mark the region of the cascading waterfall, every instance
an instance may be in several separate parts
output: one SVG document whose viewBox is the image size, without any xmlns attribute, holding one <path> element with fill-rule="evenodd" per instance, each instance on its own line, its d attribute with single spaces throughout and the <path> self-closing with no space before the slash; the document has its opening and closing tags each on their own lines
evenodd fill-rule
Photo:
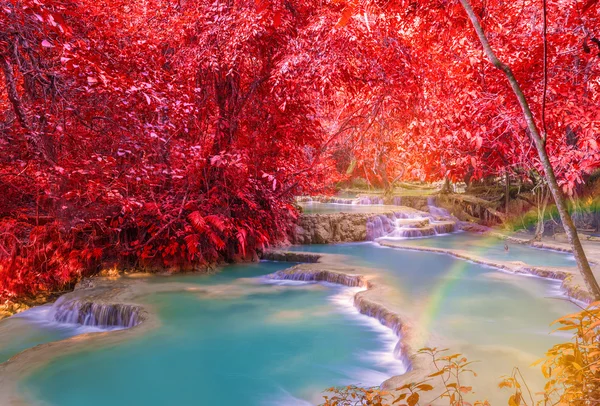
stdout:
<svg viewBox="0 0 600 406">
<path fill-rule="evenodd" d="M 126 328 L 133 327 L 141 323 L 141 307 L 127 304 L 104 304 L 74 299 L 70 300 L 61 297 L 53 306 L 53 310 L 54 320 L 60 323 L 75 324 L 105 328 L 117 327 Z"/>
<path fill-rule="evenodd" d="M 401 339 L 403 335 L 404 324 L 398 315 L 380 304 L 372 301 L 361 294 L 374 286 L 363 275 L 350 275 L 333 271 L 319 270 L 309 270 L 294 268 L 276 272 L 266 276 L 267 279 L 278 280 L 289 280 L 311 282 L 326 282 L 338 284 L 354 288 L 362 288 L 361 291 L 354 295 L 353 305 L 362 314 L 378 320 L 380 324 L 391 329 L 396 337 Z M 394 347 L 393 353 L 395 358 L 401 360 L 407 371 L 411 369 L 412 364 L 407 351 L 403 342 L 399 340 Z"/>
<path fill-rule="evenodd" d="M 355 203 L 353 199 L 341 198 L 331 198 L 328 202 L 328 203 L 343 204 L 353 204 Z"/>
<path fill-rule="evenodd" d="M 435 217 L 442 218 L 451 218 L 454 217 L 450 214 L 448 210 L 441 208 L 436 206 L 436 201 L 435 197 L 431 196 L 427 199 L 428 208 L 431 215 Z"/>
<path fill-rule="evenodd" d="M 308 282 L 326 282 L 344 285 L 350 287 L 357 287 L 368 288 L 368 281 L 362 275 L 350 275 L 333 271 L 317 270 L 299 270 L 295 268 L 291 268 L 286 270 L 278 271 L 265 277 L 265 278 L 275 280 L 288 280 Z"/>
<path fill-rule="evenodd" d="M 366 205 L 382 205 L 384 204 L 384 200 L 382 197 L 372 196 L 364 196 L 358 198 L 357 204 Z"/>
<path fill-rule="evenodd" d="M 366 239 L 372 241 L 378 238 L 383 237 L 393 232 L 395 228 L 395 224 L 392 219 L 385 215 L 377 215 L 372 217 L 367 220 L 366 229 L 367 227 Z"/>
<path fill-rule="evenodd" d="M 424 212 L 422 215 L 418 213 L 413 214 L 409 213 L 395 212 L 391 218 L 387 215 L 380 215 L 371 217 L 367 222 L 367 239 L 372 241 L 381 238 L 418 238 L 450 233 L 457 231 L 457 227 L 456 223 L 449 214 L 445 215 L 432 214 L 428 217 Z M 439 209 L 439 213 L 448 212 L 443 209 Z"/>
</svg>

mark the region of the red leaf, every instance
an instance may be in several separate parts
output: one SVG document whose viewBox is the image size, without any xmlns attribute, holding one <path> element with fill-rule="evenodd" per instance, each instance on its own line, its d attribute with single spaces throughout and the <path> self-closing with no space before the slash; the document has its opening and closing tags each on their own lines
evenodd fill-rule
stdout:
<svg viewBox="0 0 600 406">
<path fill-rule="evenodd" d="M 213 227 L 222 232 L 226 229 L 224 221 L 218 216 L 216 215 L 210 215 L 203 218 L 205 219 L 207 223 L 211 224 Z"/>
<path fill-rule="evenodd" d="M 345 26 L 349 20 L 352 16 L 355 9 L 353 5 L 348 5 L 343 11 L 339 21 L 338 20 L 337 26 L 342 27 L 340 26 Z"/>
<path fill-rule="evenodd" d="M 597 3 L 598 3 L 599 0 L 588 0 L 583 7 L 581 13 L 582 11 L 582 14 L 586 13 L 589 9 Z"/>
<path fill-rule="evenodd" d="M 273 19 L 273 23 L 274 27 L 279 27 L 281 24 L 281 12 L 278 11 L 274 13 Z"/>
<path fill-rule="evenodd" d="M 200 212 L 196 211 L 194 211 L 188 215 L 188 219 L 190 222 L 193 228 L 198 232 L 202 232 L 206 230 L 206 222 Z"/>
</svg>

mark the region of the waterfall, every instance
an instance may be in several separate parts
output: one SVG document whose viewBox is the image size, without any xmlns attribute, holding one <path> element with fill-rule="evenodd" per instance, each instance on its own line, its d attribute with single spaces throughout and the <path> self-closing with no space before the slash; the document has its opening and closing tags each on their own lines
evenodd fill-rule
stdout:
<svg viewBox="0 0 600 406">
<path fill-rule="evenodd" d="M 313 197 L 307 196 L 298 196 L 295 200 L 299 203 L 322 203 L 352 205 L 385 205 L 383 197 L 377 196 L 361 196 L 357 198 L 344 198 L 332 196 L 317 196 Z"/>
<path fill-rule="evenodd" d="M 366 289 L 373 289 L 373 284 L 367 280 L 364 276 L 347 274 L 341 272 L 304 269 L 300 266 L 277 272 L 264 277 L 277 280 L 292 280 L 324 282 L 334 283 L 350 287 L 354 287 Z M 374 302 L 361 294 L 367 290 L 363 290 L 354 295 L 354 307 L 362 314 L 373 318 L 377 320 L 384 326 L 390 328 L 399 339 L 405 334 L 405 327 L 400 317 L 395 313 L 378 303 Z M 395 359 L 400 359 L 408 371 L 412 366 L 412 362 L 409 356 L 409 348 L 400 340 L 396 344 L 393 351 Z"/>
<path fill-rule="evenodd" d="M 395 222 L 386 215 L 379 215 L 368 218 L 366 226 L 367 227 L 366 240 L 372 241 L 378 238 L 386 236 L 394 231 L 395 227 Z"/>
<path fill-rule="evenodd" d="M 282 280 L 289 280 L 309 282 L 326 282 L 344 285 L 350 287 L 368 287 L 368 282 L 362 275 L 350 275 L 333 271 L 317 270 L 308 270 L 295 268 L 291 268 L 286 270 L 276 272 L 265 277 L 269 279 Z"/>
<path fill-rule="evenodd" d="M 357 204 L 364 205 L 383 205 L 384 201 L 382 197 L 374 196 L 363 196 L 358 198 L 357 203 Z"/>
<path fill-rule="evenodd" d="M 392 200 L 392 205 L 401 206 L 402 206 L 402 197 L 400 196 L 394 196 Z"/>
<path fill-rule="evenodd" d="M 354 204 L 354 200 L 353 199 L 343 198 L 330 198 L 328 202 L 328 203 L 343 204 Z"/>
<path fill-rule="evenodd" d="M 53 305 L 54 320 L 61 323 L 76 324 L 87 326 L 106 327 L 120 327 L 127 328 L 135 326 L 141 323 L 142 319 L 140 315 L 141 311 L 140 307 L 134 305 L 124 304 L 103 304 L 79 300 L 67 300 L 62 297 Z"/>
<path fill-rule="evenodd" d="M 381 238 L 397 238 L 401 239 L 426 237 L 450 233 L 457 231 L 457 223 L 448 215 L 440 215 L 421 213 L 417 213 L 395 212 L 392 218 L 385 215 L 374 216 L 368 219 L 367 224 L 367 239 L 372 241 Z M 438 209 L 439 213 L 448 212 L 432 205 L 430 208 Z"/>
<path fill-rule="evenodd" d="M 450 233 L 458 231 L 458 227 L 456 223 L 456 218 L 447 210 L 443 208 L 438 207 L 435 205 L 436 201 L 435 197 L 430 196 L 427 201 L 428 205 L 429 211 L 432 217 L 431 222 L 437 234 L 443 234 Z"/>
<path fill-rule="evenodd" d="M 427 203 L 429 211 L 432 216 L 445 218 L 450 219 L 454 218 L 453 217 L 449 212 L 448 210 L 441 208 L 436 206 L 436 198 L 433 196 L 429 196 L 427 200 Z"/>
</svg>

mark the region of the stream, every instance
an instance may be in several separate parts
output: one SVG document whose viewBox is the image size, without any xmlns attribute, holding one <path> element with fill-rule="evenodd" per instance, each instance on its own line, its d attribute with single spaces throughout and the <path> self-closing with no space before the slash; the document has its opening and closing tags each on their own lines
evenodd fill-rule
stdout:
<svg viewBox="0 0 600 406">
<path fill-rule="evenodd" d="M 142 336 L 105 348 L 94 348 L 57 358 L 29 375 L 19 386 L 32 402 L 58 406 L 201 404 L 236 405 L 300 405 L 321 403 L 324 389 L 332 386 L 353 384 L 374 387 L 392 376 L 404 373 L 407 367 L 392 356 L 397 338 L 376 320 L 359 314 L 352 305 L 356 289 L 328 284 L 269 280 L 263 277 L 293 264 L 263 261 L 259 263 L 232 265 L 213 275 L 187 275 L 149 278 L 146 283 L 182 282 L 204 286 L 214 290 L 210 295 L 197 292 L 152 293 L 141 301 L 157 312 L 161 323 L 158 328 Z M 443 254 L 382 247 L 375 242 L 349 244 L 294 246 L 291 250 L 345 255 L 358 265 L 369 267 L 390 288 L 385 300 L 392 310 L 411 319 L 415 335 L 422 346 L 441 344 L 472 359 L 479 377 L 465 380 L 476 388 L 478 398 L 504 404 L 508 395 L 496 387 L 501 376 L 509 374 L 517 366 L 535 392 L 544 382 L 538 367 L 528 367 L 554 344 L 569 339 L 566 334 L 549 334 L 551 321 L 578 309 L 563 296 L 557 281 L 508 273 Z M 58 323 L 49 319 L 53 307 L 46 304 L 0 322 L 0 363 L 25 348 L 102 328 Z M 575 266 L 571 255 L 510 244 L 508 253 L 501 241 L 463 233 L 411 240 L 409 244 L 442 248 L 460 248 L 490 259 L 514 261 L 546 266 Z M 238 287 L 233 292 L 221 289 L 228 286 Z"/>
</svg>

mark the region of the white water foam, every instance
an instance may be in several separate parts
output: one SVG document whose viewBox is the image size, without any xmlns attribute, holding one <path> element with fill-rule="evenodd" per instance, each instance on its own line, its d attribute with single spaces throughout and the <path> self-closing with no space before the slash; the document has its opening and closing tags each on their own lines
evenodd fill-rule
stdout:
<svg viewBox="0 0 600 406">
<path fill-rule="evenodd" d="M 58 322 L 54 318 L 56 310 L 51 303 L 46 305 L 37 306 L 24 311 L 13 316 L 12 317 L 25 319 L 38 326 L 55 330 L 61 330 L 66 331 L 73 335 L 76 335 L 95 332 L 113 331 L 123 329 L 123 327 L 107 327 L 87 326 L 76 324 Z"/>
<path fill-rule="evenodd" d="M 359 292 L 367 289 L 363 287 L 343 287 L 337 284 L 325 282 L 287 280 L 280 280 L 261 277 L 262 282 L 268 284 L 288 286 L 292 285 L 299 286 L 311 284 L 318 284 L 326 286 L 333 290 L 334 294 L 329 297 L 329 301 L 340 311 L 359 325 L 377 334 L 379 340 L 383 345 L 382 350 L 374 350 L 354 355 L 360 359 L 368 362 L 382 369 L 383 371 L 365 368 L 346 368 L 343 372 L 349 380 L 344 384 L 358 384 L 372 386 L 378 386 L 385 380 L 397 375 L 401 375 L 407 373 L 407 367 L 402 361 L 394 356 L 396 347 L 400 338 L 396 336 L 391 329 L 381 324 L 376 318 L 361 314 L 354 305 L 354 296 Z M 356 244 L 373 244 L 369 242 L 355 243 Z"/>
<path fill-rule="evenodd" d="M 345 314 L 350 317 L 360 325 L 377 333 L 379 341 L 383 344 L 383 350 L 375 350 L 365 353 L 357 354 L 358 357 L 384 369 L 386 372 L 364 369 L 355 369 L 348 372 L 353 381 L 360 381 L 362 384 L 370 386 L 378 386 L 385 380 L 393 376 L 405 374 L 407 372 L 407 368 L 401 360 L 396 358 L 394 355 L 397 344 L 400 338 L 396 336 L 391 329 L 383 325 L 375 318 L 361 314 L 354 305 L 354 297 L 358 292 L 366 290 L 365 288 L 350 288 L 346 287 L 342 288 L 336 287 L 338 292 L 329 298 L 330 302 L 332 303 Z"/>
</svg>

